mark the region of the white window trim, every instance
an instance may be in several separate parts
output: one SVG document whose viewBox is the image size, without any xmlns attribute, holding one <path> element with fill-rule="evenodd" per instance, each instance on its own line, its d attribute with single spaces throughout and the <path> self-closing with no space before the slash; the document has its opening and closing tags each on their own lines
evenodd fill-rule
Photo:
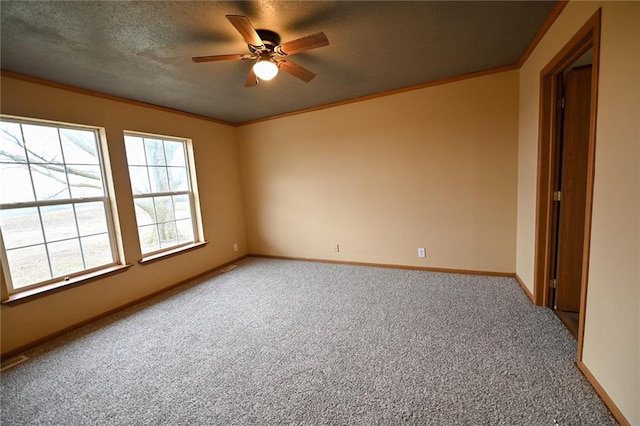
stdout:
<svg viewBox="0 0 640 426">
<path fill-rule="evenodd" d="M 68 204 L 73 204 L 98 201 L 103 203 L 108 234 L 113 262 L 96 267 L 86 269 L 70 274 L 53 278 L 26 286 L 14 288 L 11 275 L 4 242 L 0 232 L 0 262 L 4 283 L 2 294 L 2 301 L 21 299 L 23 295 L 31 296 L 46 291 L 81 282 L 105 274 L 109 274 L 130 267 L 122 262 L 124 258 L 120 236 L 121 234 L 116 219 L 113 182 L 107 166 L 109 162 L 105 129 L 102 127 L 10 115 L 0 114 L 0 118 L 4 121 L 23 124 L 55 126 L 58 130 L 62 128 L 84 130 L 94 132 L 96 138 L 100 170 L 104 191 L 104 195 L 100 197 L 89 197 L 73 198 L 0 204 L 0 209 L 10 209 L 30 207 L 41 207 Z M 41 214 L 39 214 L 40 225 L 43 226 Z M 50 263 L 49 255 L 47 249 L 47 259 Z M 34 185 L 32 177 L 30 185 Z"/>
<path fill-rule="evenodd" d="M 123 141 L 127 136 L 158 139 L 165 141 L 181 142 L 184 146 L 185 163 L 187 167 L 187 171 L 188 191 L 151 192 L 142 194 L 135 194 L 132 187 L 132 194 L 135 210 L 135 199 L 159 197 L 164 196 L 188 195 L 191 212 L 192 229 L 194 241 L 178 244 L 143 254 L 139 236 L 138 237 L 138 242 L 142 257 L 139 262 L 141 264 L 153 262 L 166 256 L 171 256 L 182 252 L 188 250 L 206 245 L 207 241 L 204 238 L 195 166 L 192 140 L 188 138 L 158 134 L 136 131 L 124 130 L 123 135 Z M 127 169 L 131 166 L 127 157 Z M 139 227 L 136 219 L 136 229 L 139 233 Z M 129 175 L 129 184 L 131 185 L 131 178 Z"/>
</svg>

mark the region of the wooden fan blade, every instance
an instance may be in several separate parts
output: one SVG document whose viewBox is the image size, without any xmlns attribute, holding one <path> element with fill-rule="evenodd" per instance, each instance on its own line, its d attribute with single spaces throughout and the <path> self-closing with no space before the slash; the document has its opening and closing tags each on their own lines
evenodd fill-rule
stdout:
<svg viewBox="0 0 640 426">
<path fill-rule="evenodd" d="M 238 15 L 226 15 L 227 18 L 236 29 L 242 36 L 246 42 L 246 43 L 256 47 L 264 47 L 264 44 L 253 26 L 249 20 L 246 16 Z"/>
<path fill-rule="evenodd" d="M 323 32 L 319 32 L 311 35 L 287 42 L 281 44 L 275 48 L 276 53 L 283 55 L 290 55 L 309 50 L 329 45 L 329 40 Z"/>
<path fill-rule="evenodd" d="M 250 68 L 250 69 L 244 84 L 245 87 L 253 87 L 257 85 L 258 84 L 258 80 L 253 70 L 253 68 Z"/>
<path fill-rule="evenodd" d="M 204 62 L 224 61 L 227 60 L 238 60 L 247 59 L 251 57 L 250 55 L 236 54 L 230 54 L 226 55 L 218 55 L 210 56 L 192 57 L 192 61 L 197 63 Z"/>
<path fill-rule="evenodd" d="M 310 81 L 314 78 L 316 74 L 303 67 L 296 64 L 290 61 L 281 60 L 283 61 L 279 61 L 278 65 L 280 69 L 306 82 Z"/>
</svg>

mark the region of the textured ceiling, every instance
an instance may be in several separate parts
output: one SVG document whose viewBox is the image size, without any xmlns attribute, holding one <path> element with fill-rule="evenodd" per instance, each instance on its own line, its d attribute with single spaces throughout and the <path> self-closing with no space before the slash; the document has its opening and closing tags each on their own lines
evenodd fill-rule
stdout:
<svg viewBox="0 0 640 426">
<path fill-rule="evenodd" d="M 2 69 L 91 90 L 236 123 L 257 119 L 441 79 L 516 63 L 554 6 L 556 1 L 434 1 L 383 1 L 367 2 L 333 1 L 187 2 L 183 1 L 137 2 L 0 1 Z M 247 15 L 255 27 L 277 31 L 284 42 L 323 30 L 330 42 L 329 46 L 290 56 L 290 60 L 315 72 L 318 76 L 308 84 L 284 73 L 253 88 L 244 88 L 244 82 L 252 61 L 193 63 L 190 57 L 234 53 L 248 53 L 247 45 L 226 18 L 227 14 Z"/>
</svg>

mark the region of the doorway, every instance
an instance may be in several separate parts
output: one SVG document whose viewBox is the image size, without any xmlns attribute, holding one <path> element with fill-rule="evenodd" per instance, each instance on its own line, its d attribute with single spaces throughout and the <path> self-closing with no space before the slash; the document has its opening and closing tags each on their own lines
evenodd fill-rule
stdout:
<svg viewBox="0 0 640 426">
<path fill-rule="evenodd" d="M 569 69 L 558 75 L 557 80 L 559 102 L 557 103 L 558 127 L 555 132 L 558 136 L 556 157 L 558 162 L 554 166 L 553 211 L 552 238 L 556 240 L 551 259 L 553 269 L 551 283 L 551 307 L 574 337 L 578 337 L 584 244 L 588 244 L 584 238 L 588 160 L 587 156 L 589 144 L 592 56 L 593 49 L 589 49 Z"/>
<path fill-rule="evenodd" d="M 600 10 L 598 10 L 541 72 L 540 125 L 538 159 L 538 177 L 536 219 L 536 242 L 534 280 L 534 300 L 537 305 L 546 306 L 554 310 L 568 328 L 572 328 L 578 341 L 577 361 L 581 361 L 587 291 L 594 170 L 600 28 Z"/>
</svg>

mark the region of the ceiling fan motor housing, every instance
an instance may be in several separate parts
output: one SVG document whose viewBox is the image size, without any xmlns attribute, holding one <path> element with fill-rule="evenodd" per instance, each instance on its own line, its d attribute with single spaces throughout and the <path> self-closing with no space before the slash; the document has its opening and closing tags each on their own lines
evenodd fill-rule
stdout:
<svg viewBox="0 0 640 426">
<path fill-rule="evenodd" d="M 258 35 L 262 40 L 266 49 L 270 52 L 274 52 L 275 47 L 279 45 L 281 40 L 279 34 L 273 31 L 264 29 L 257 29 L 256 31 Z M 254 53 L 260 53 L 261 49 L 257 47 L 250 44 L 248 46 L 250 50 Z"/>
</svg>

